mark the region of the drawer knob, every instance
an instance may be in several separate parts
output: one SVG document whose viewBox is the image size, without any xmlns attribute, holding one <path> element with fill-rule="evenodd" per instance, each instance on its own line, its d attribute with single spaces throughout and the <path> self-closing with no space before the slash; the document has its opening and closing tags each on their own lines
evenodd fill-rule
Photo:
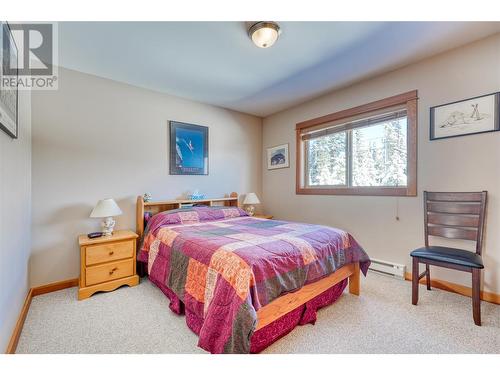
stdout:
<svg viewBox="0 0 500 375">
<path fill-rule="evenodd" d="M 117 269 L 118 271 L 118 267 L 116 267 L 112 269 L 109 273 L 109 275 L 113 275 L 113 274 Z"/>
<path fill-rule="evenodd" d="M 114 253 L 114 251 L 110 251 L 109 254 L 111 257 Z"/>
</svg>

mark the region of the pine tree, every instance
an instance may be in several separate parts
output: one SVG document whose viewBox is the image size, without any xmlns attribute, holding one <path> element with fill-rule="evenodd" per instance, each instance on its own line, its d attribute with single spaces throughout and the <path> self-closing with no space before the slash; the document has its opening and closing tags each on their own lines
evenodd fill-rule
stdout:
<svg viewBox="0 0 500 375">
<path fill-rule="evenodd" d="M 384 124 L 384 137 L 385 141 L 384 154 L 384 171 L 382 180 L 383 186 L 402 186 L 406 185 L 406 164 L 407 159 L 406 142 L 406 125 L 403 130 L 403 121 L 395 120 Z"/>
<path fill-rule="evenodd" d="M 353 186 L 376 186 L 378 179 L 378 171 L 376 167 L 376 144 L 373 142 L 366 139 L 362 130 L 353 130 Z"/>
<path fill-rule="evenodd" d="M 310 140 L 308 145 L 309 152 L 308 156 L 309 166 L 309 184 L 314 185 L 337 185 L 345 183 L 346 162 L 345 161 L 346 136 L 345 132 L 330 135 Z"/>
</svg>

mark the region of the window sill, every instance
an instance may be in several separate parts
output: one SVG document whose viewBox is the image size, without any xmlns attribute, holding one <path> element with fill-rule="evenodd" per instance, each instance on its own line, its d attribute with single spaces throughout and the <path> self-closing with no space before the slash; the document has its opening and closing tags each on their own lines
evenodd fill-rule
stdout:
<svg viewBox="0 0 500 375">
<path fill-rule="evenodd" d="M 338 188 L 311 188 L 297 187 L 296 194 L 301 195 L 332 195 L 375 196 L 417 196 L 416 191 L 412 191 L 409 187 L 354 187 L 348 188 L 344 187 Z"/>
</svg>

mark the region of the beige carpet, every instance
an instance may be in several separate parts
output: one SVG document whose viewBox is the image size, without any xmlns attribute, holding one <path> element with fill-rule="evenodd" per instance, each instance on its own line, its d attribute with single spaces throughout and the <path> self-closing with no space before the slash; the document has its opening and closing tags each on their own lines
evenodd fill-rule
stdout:
<svg viewBox="0 0 500 375">
<path fill-rule="evenodd" d="M 345 293 L 336 303 L 319 311 L 316 324 L 297 327 L 294 331 L 271 346 L 263 353 L 500 353 L 500 306 L 482 302 L 483 326 L 479 328 L 473 324 L 470 298 L 434 289 L 429 292 L 421 287 L 419 306 L 414 306 L 410 304 L 411 283 L 371 273 L 362 283 L 362 293 L 359 298 Z M 32 302 L 17 349 L 17 353 L 206 353 L 197 346 L 197 336 L 188 329 L 182 316 L 175 315 L 168 309 L 168 301 L 161 291 L 144 278 L 140 285 L 134 288 L 124 287 L 110 293 L 99 293 L 84 301 L 76 301 L 76 287 L 35 297 Z"/>
</svg>

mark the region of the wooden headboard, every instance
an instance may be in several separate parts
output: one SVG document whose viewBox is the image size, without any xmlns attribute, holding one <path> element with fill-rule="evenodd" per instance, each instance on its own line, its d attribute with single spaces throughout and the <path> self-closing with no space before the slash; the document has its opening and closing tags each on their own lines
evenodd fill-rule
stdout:
<svg viewBox="0 0 500 375">
<path fill-rule="evenodd" d="M 153 215 L 160 212 L 170 210 L 181 208 L 185 205 L 194 204 L 194 203 L 207 205 L 208 206 L 227 206 L 238 207 L 238 195 L 236 192 L 232 192 L 229 197 L 221 198 L 214 198 L 195 200 L 180 200 L 154 201 L 144 202 L 143 196 L 137 196 L 136 217 L 136 231 L 140 239 L 144 232 L 144 216 L 145 212 L 151 212 Z"/>
</svg>

